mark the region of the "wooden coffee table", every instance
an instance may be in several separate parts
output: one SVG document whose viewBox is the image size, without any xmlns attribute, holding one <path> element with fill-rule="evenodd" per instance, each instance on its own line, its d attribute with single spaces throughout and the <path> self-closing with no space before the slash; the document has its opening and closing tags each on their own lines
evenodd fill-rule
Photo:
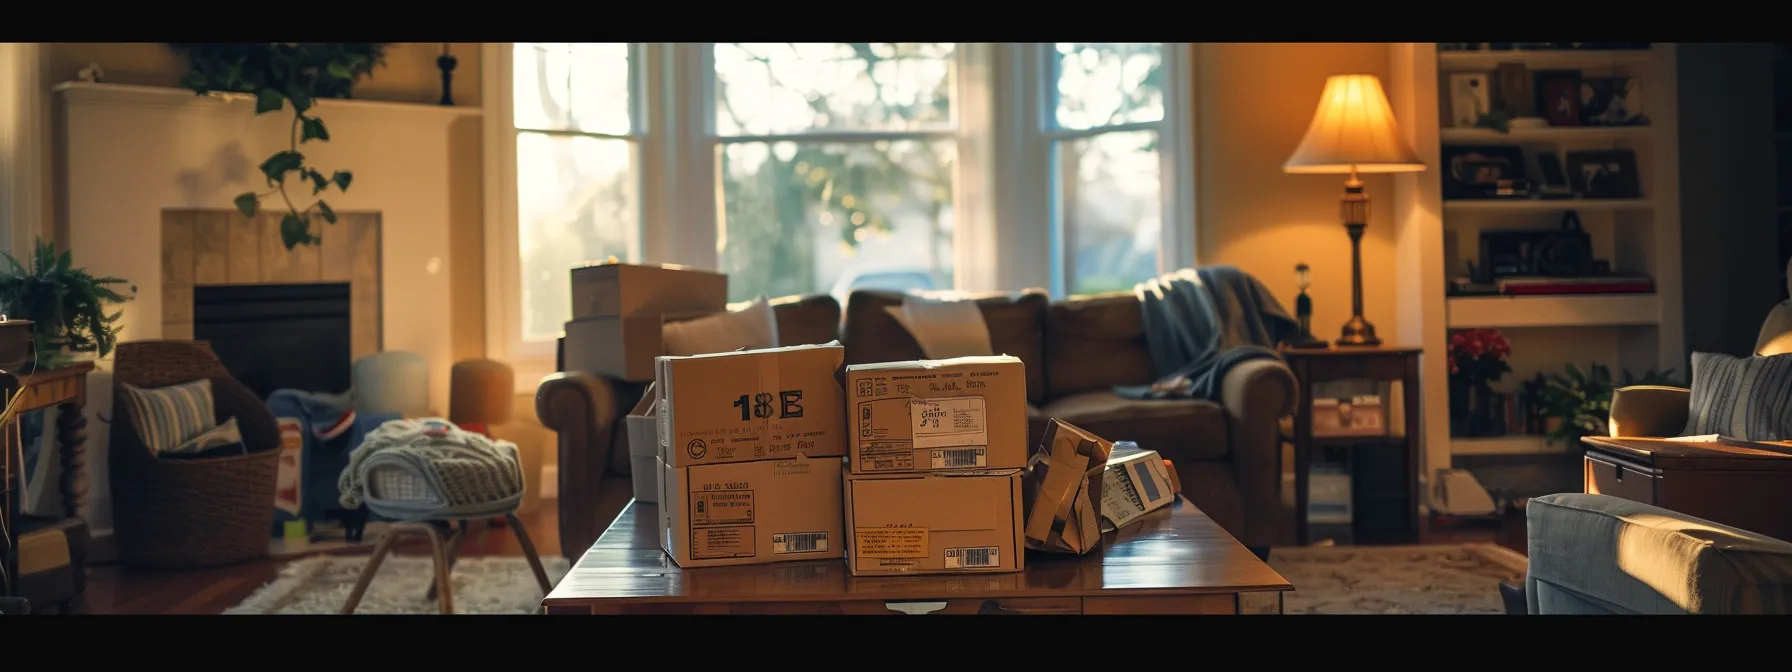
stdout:
<svg viewBox="0 0 1792 672">
<path fill-rule="evenodd" d="M 1180 498 L 1171 507 L 1149 514 L 1137 524 L 1104 536 L 1103 548 L 1084 557 L 1028 552 L 1024 573 L 851 577 L 843 560 L 813 561 L 681 570 L 658 548 L 657 506 L 633 501 L 542 602 L 546 614 L 1281 614 L 1283 592 L 1294 587 L 1193 505 Z"/>
</svg>

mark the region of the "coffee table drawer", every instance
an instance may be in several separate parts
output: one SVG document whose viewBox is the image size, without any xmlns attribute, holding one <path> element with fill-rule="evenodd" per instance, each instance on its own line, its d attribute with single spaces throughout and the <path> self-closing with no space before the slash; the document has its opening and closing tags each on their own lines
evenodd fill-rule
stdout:
<svg viewBox="0 0 1792 672">
<path fill-rule="evenodd" d="M 1585 474 L 1583 487 L 1587 493 L 1611 496 L 1651 505 L 1656 503 L 1655 485 L 1658 478 L 1651 474 L 1589 454 L 1584 457 Z"/>
<path fill-rule="evenodd" d="M 1059 598 L 1023 598 L 923 600 L 886 601 L 858 600 L 831 602 L 745 602 L 723 603 L 647 603 L 592 605 L 591 614 L 655 614 L 668 615 L 691 614 L 784 615 L 820 614 L 825 615 L 922 615 L 929 614 L 952 615 L 992 615 L 1081 614 L 1082 599 L 1074 597 Z"/>
</svg>

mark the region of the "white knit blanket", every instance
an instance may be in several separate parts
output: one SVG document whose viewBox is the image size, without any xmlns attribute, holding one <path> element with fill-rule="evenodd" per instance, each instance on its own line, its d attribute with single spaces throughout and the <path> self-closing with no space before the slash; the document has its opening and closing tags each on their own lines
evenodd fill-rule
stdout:
<svg viewBox="0 0 1792 672">
<path fill-rule="evenodd" d="M 340 504 L 353 509 L 364 503 L 377 515 L 400 520 L 414 520 L 495 515 L 514 511 L 521 500 L 525 485 L 515 444 L 462 430 L 443 418 L 391 420 L 368 433 L 339 477 Z M 383 492 L 368 485 L 386 482 L 373 476 L 382 470 L 398 470 L 402 479 L 410 482 L 403 493 Z"/>
</svg>

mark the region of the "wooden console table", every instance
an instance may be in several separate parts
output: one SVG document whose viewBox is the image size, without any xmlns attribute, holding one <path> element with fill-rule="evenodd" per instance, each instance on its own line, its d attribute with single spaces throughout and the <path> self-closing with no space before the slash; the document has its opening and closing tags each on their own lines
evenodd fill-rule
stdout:
<svg viewBox="0 0 1792 672">
<path fill-rule="evenodd" d="M 65 520 L 79 518 L 89 487 L 85 466 L 86 421 L 84 411 L 87 395 L 87 376 L 94 368 L 93 362 L 77 362 L 56 369 L 37 372 L 21 376 L 0 372 L 0 389 L 15 390 L 25 398 L 20 402 L 19 414 L 55 406 L 59 411 L 55 428 L 60 470 L 61 517 Z M 17 482 L 29 477 L 23 473 L 23 464 L 17 464 L 18 474 L 8 474 L 7 514 L 13 519 L 6 521 L 8 532 L 14 536 L 21 533 L 23 503 L 16 498 L 23 490 Z M 19 449 L 16 425 L 4 429 L 6 453 L 13 456 Z M 18 579 L 16 553 L 9 550 L 5 559 L 7 574 L 15 583 Z M 77 564 L 74 575 L 75 591 L 77 595 L 85 588 L 85 568 Z M 7 549 L 17 549 L 16 539 L 11 539 Z"/>
<path fill-rule="evenodd" d="M 1584 437 L 1584 492 L 1618 497 L 1780 539 L 1792 539 L 1792 456 L 1769 451 L 1711 443 L 1694 443 L 1641 438 Z"/>
<path fill-rule="evenodd" d="M 1421 531 L 1419 473 L 1424 448 L 1421 430 L 1419 348 L 1385 347 L 1333 347 L 1325 349 L 1286 349 L 1281 352 L 1298 381 L 1299 391 L 1293 430 L 1297 544 L 1310 544 L 1308 522 L 1310 466 L 1313 451 L 1319 447 L 1370 444 L 1390 444 L 1402 447 L 1405 458 L 1402 472 L 1379 480 L 1353 475 L 1353 484 L 1374 483 L 1382 487 L 1395 478 L 1402 480 L 1392 487 L 1353 488 L 1353 516 L 1380 515 L 1381 511 L 1397 512 L 1400 532 L 1384 542 L 1417 543 Z M 1313 437 L 1313 388 L 1322 383 L 1360 379 L 1402 382 L 1404 435 L 1328 437 Z M 1393 418 L 1391 404 L 1384 404 L 1389 419 Z"/>
<path fill-rule="evenodd" d="M 1146 515 L 1140 522 L 1104 536 L 1102 548 L 1082 557 L 1028 551 L 1024 572 L 909 576 L 851 576 L 844 562 L 836 559 L 739 566 L 681 569 L 662 552 L 658 544 L 657 505 L 632 502 L 542 602 L 547 614 L 1281 614 L 1283 592 L 1294 587 L 1193 505 L 1180 498 L 1172 506 Z"/>
</svg>

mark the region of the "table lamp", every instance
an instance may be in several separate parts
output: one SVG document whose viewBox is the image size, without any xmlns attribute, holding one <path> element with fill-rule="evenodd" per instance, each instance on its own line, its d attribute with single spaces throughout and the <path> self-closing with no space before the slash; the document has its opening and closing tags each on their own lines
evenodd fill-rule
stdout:
<svg viewBox="0 0 1792 672">
<path fill-rule="evenodd" d="M 1375 346 L 1381 343 L 1372 326 L 1363 316 L 1363 306 L 1360 244 L 1369 214 L 1369 201 L 1358 173 L 1418 172 L 1427 169 L 1400 133 L 1378 77 L 1365 74 L 1347 74 L 1328 77 L 1312 121 L 1302 141 L 1283 167 L 1286 174 L 1346 174 L 1345 191 L 1341 201 L 1341 215 L 1352 244 L 1352 314 L 1336 344 L 1344 346 Z"/>
</svg>

